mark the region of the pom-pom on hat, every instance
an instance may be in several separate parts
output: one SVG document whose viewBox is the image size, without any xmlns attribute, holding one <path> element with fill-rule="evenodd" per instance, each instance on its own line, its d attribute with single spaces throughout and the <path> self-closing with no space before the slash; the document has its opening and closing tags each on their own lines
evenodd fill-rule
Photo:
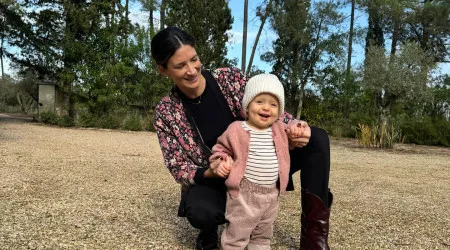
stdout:
<svg viewBox="0 0 450 250">
<path fill-rule="evenodd" d="M 278 77 L 272 74 L 260 74 L 254 76 L 249 79 L 246 85 L 244 94 L 242 102 L 242 106 L 244 110 L 246 110 L 251 101 L 258 95 L 264 93 L 269 93 L 277 97 L 279 104 L 279 117 L 284 113 L 285 102 L 284 104 L 284 89 L 282 84 L 279 80 Z"/>
</svg>

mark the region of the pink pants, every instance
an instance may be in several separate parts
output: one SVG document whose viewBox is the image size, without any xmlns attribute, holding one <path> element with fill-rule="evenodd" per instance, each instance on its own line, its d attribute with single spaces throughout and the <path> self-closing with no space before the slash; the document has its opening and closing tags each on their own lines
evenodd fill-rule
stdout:
<svg viewBox="0 0 450 250">
<path fill-rule="evenodd" d="M 232 196 L 228 191 L 227 196 L 226 212 L 225 216 L 229 223 L 222 233 L 221 240 L 221 249 L 226 250 L 242 250 L 248 245 L 248 250 L 257 249 L 270 249 L 270 241 L 273 236 L 273 224 L 276 218 L 278 207 L 278 198 L 279 192 L 275 185 L 270 187 L 255 184 L 249 181 L 244 178 L 240 184 L 239 196 Z"/>
</svg>

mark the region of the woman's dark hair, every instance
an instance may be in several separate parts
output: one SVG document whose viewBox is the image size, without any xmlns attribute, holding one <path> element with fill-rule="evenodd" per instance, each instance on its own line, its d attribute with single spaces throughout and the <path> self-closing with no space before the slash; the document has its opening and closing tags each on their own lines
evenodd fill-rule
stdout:
<svg viewBox="0 0 450 250">
<path fill-rule="evenodd" d="M 186 32 L 177 27 L 167 27 L 156 34 L 153 38 L 151 42 L 151 54 L 156 63 L 157 64 L 167 68 L 167 62 L 174 53 L 183 45 L 189 45 L 195 48 L 195 41 L 193 37 Z"/>
</svg>

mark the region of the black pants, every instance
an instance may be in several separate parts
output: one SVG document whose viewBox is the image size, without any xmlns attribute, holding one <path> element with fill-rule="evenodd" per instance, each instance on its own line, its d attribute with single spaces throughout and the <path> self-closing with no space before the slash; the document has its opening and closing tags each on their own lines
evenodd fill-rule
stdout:
<svg viewBox="0 0 450 250">
<path fill-rule="evenodd" d="M 329 139 L 325 130 L 319 128 L 311 127 L 311 137 L 309 143 L 304 148 L 296 148 L 290 152 L 291 162 L 290 178 L 287 190 L 293 190 L 294 188 L 291 175 L 301 169 L 300 177 L 301 185 L 302 189 L 307 189 L 321 198 L 327 207 L 328 195 L 328 189 L 330 165 L 330 154 Z M 218 180 L 211 185 L 196 185 L 191 187 L 185 197 L 185 204 L 186 216 L 191 225 L 196 228 L 208 230 L 214 228 L 218 225 L 225 223 L 225 215 L 226 193 L 223 181 Z"/>
</svg>

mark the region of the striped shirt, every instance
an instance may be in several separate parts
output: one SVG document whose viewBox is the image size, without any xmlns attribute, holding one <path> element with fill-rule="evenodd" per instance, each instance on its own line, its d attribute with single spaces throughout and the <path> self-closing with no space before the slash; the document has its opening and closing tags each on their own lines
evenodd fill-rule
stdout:
<svg viewBox="0 0 450 250">
<path fill-rule="evenodd" d="M 261 131 L 256 130 L 251 128 L 246 122 L 242 122 L 242 125 L 245 130 L 250 131 L 250 138 L 249 153 L 245 171 L 244 178 L 254 183 L 261 185 L 274 185 L 278 179 L 278 161 L 273 140 L 272 133 L 272 129 L 270 126 L 268 129 Z"/>
</svg>

